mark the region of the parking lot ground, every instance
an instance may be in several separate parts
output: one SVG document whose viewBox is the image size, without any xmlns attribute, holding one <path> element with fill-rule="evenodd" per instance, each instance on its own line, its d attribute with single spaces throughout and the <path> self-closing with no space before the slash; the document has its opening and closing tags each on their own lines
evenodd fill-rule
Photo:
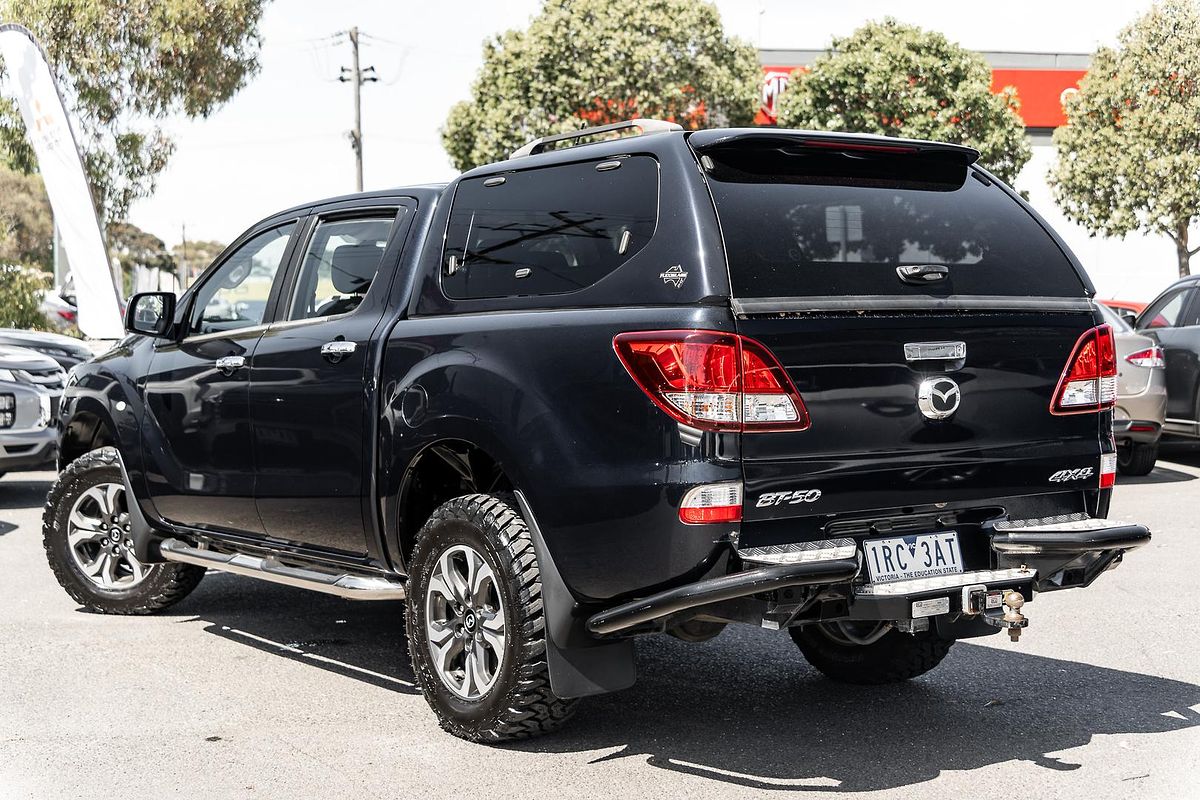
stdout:
<svg viewBox="0 0 1200 800">
<path fill-rule="evenodd" d="M 1032 625 L 1016 645 L 1003 636 L 958 643 L 938 670 L 904 685 L 861 689 L 829 682 L 807 665 L 786 635 L 742 627 L 699 645 L 659 636 L 639 643 L 639 681 L 633 689 L 584 702 L 570 726 L 555 736 L 497 748 L 469 744 L 442 734 L 412 682 L 399 604 L 353 602 L 211 572 L 188 599 L 156 618 L 124 618 L 85 614 L 57 586 L 41 553 L 40 514 L 53 474 L 8 475 L 0 485 L 0 798 L 40 798 L 643 797 L 759 797 L 772 794 L 922 798 L 1200 798 L 1200 449 L 1175 447 L 1150 477 L 1120 482 L 1112 516 L 1150 524 L 1155 540 L 1089 589 L 1042 596 L 1026 607 Z"/>
</svg>

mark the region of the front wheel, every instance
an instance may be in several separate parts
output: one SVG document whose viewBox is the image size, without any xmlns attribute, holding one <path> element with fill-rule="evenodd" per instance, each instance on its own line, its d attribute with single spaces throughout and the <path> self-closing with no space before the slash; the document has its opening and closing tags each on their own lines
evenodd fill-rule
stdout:
<svg viewBox="0 0 1200 800">
<path fill-rule="evenodd" d="M 43 516 L 43 544 L 49 564 L 59 583 L 76 602 L 93 612 L 126 615 L 150 614 L 177 603 L 193 590 L 205 574 L 204 567 L 181 564 L 144 564 L 134 555 L 128 508 L 133 499 L 128 497 L 116 450 L 110 446 L 85 453 L 65 468 L 48 494 Z"/>
<path fill-rule="evenodd" d="M 546 634 L 539 571 L 532 540 L 523 519 L 503 499 L 477 494 L 456 498 L 440 506 L 418 534 L 411 561 L 406 619 L 412 667 L 425 697 L 445 731 L 471 741 L 494 742 L 540 735 L 559 727 L 574 711 L 575 701 L 557 698 L 551 691 L 546 656 Z"/>
<path fill-rule="evenodd" d="M 810 664 L 831 679 L 851 684 L 872 685 L 900 682 L 919 676 L 933 669 L 945 658 L 954 641 L 940 639 L 933 630 L 910 634 L 894 629 L 890 623 L 828 622 L 789 628 L 790 635 Z"/>
<path fill-rule="evenodd" d="M 1154 468 L 1156 463 L 1158 447 L 1157 443 L 1141 443 L 1131 442 L 1117 448 L 1117 464 L 1118 470 L 1122 475 L 1141 476 L 1149 474 Z"/>
</svg>

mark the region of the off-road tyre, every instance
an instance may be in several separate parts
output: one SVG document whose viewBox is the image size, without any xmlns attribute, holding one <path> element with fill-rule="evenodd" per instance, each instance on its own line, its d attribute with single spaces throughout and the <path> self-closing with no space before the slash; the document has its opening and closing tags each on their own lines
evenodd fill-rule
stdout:
<svg viewBox="0 0 1200 800">
<path fill-rule="evenodd" d="M 862 685 L 878 685 L 901 682 L 921 675 L 938 666 L 948 652 L 954 641 L 941 639 L 933 630 L 911 634 L 892 629 L 870 645 L 846 644 L 835 641 L 815 624 L 789 628 L 789 633 L 807 661 L 828 678 L 840 682 Z"/>
<path fill-rule="evenodd" d="M 529 530 L 512 505 L 493 495 L 473 494 L 452 499 L 438 508 L 418 533 L 412 552 L 406 612 L 406 622 L 413 673 L 444 731 L 473 742 L 494 743 L 537 736 L 556 730 L 574 714 L 577 700 L 557 698 L 551 691 L 546 656 L 546 628 L 538 564 Z M 456 545 L 467 545 L 482 555 L 494 574 L 505 616 L 505 651 L 494 685 L 477 701 L 464 700 L 449 690 L 436 672 L 426 632 L 426 593 L 435 565 L 443 552 Z"/>
<path fill-rule="evenodd" d="M 194 590 L 207 571 L 202 567 L 182 564 L 146 564 L 147 575 L 140 583 L 126 590 L 104 590 L 85 577 L 68 550 L 67 535 L 67 518 L 76 499 L 90 488 L 101 483 L 124 483 L 116 448 L 104 447 L 84 454 L 65 467 L 48 494 L 43 514 L 43 545 L 50 567 L 58 581 L 71 598 L 88 610 L 96 613 L 120 615 L 148 615 L 174 605 Z"/>
<path fill-rule="evenodd" d="M 1132 442 L 1124 446 L 1118 446 L 1117 453 L 1117 466 L 1119 474 L 1131 476 L 1143 476 L 1148 474 L 1154 469 L 1157 459 L 1158 447 L 1157 443 L 1142 443 Z"/>
</svg>

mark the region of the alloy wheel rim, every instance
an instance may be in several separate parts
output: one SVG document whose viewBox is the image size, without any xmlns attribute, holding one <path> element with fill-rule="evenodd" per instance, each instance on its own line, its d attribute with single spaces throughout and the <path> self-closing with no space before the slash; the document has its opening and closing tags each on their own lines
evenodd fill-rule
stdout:
<svg viewBox="0 0 1200 800">
<path fill-rule="evenodd" d="M 146 578 L 149 570 L 134 556 L 130 519 L 127 509 L 124 485 L 117 483 L 101 483 L 88 489 L 78 497 L 72 506 L 67 523 L 67 545 L 75 564 L 90 583 L 106 591 L 123 591 L 138 585 Z"/>
<path fill-rule="evenodd" d="M 440 555 L 432 571 L 425 594 L 425 633 L 434 668 L 445 687 L 462 699 L 474 701 L 483 698 L 496 683 L 504 657 L 506 640 L 504 611 L 495 574 L 479 552 L 467 545 L 453 545 Z"/>
</svg>

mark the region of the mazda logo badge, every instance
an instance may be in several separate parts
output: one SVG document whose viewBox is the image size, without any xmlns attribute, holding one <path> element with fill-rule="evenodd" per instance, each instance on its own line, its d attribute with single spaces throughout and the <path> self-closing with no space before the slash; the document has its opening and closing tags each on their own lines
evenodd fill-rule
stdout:
<svg viewBox="0 0 1200 800">
<path fill-rule="evenodd" d="M 922 414 L 928 419 L 937 420 L 945 419 L 953 415 L 959 407 L 961 399 L 960 387 L 955 381 L 947 377 L 942 377 L 923 379 L 918 391 L 918 406 Z"/>
</svg>

